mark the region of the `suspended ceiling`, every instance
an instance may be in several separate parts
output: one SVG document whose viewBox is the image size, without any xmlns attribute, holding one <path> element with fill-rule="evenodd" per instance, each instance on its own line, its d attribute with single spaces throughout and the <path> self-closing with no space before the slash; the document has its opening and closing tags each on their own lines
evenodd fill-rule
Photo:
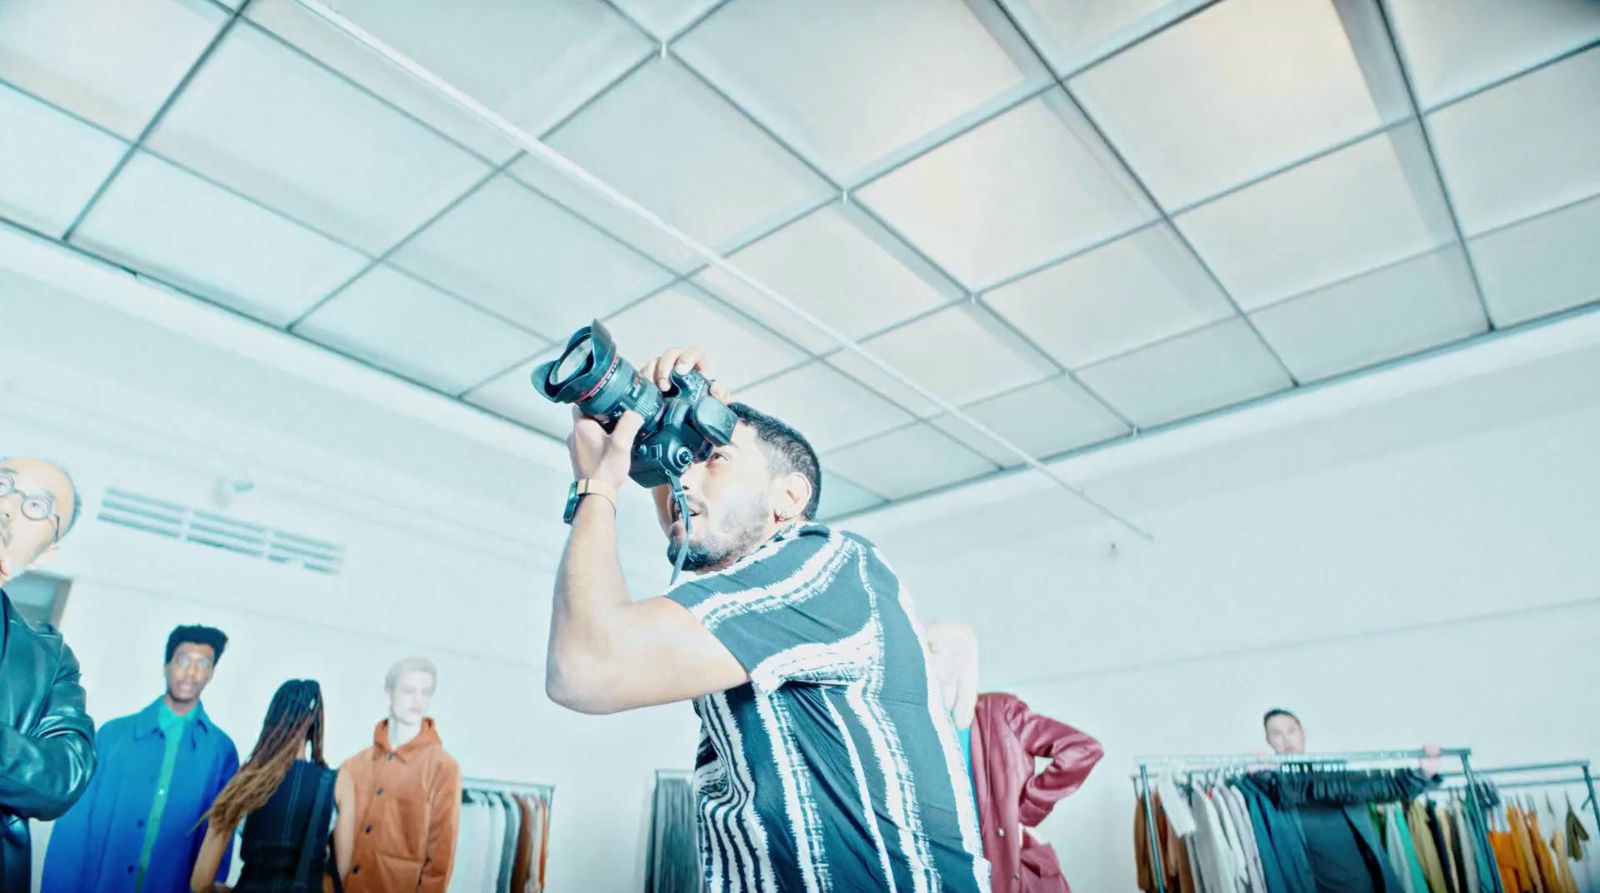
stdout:
<svg viewBox="0 0 1600 893">
<path fill-rule="evenodd" d="M 338 12 L 476 98 L 1038 457 L 1060 455 L 1600 300 L 1600 2 L 1193 0 L 764 2 L 343 0 Z M 563 436 L 571 418 L 528 387 L 529 369 L 589 318 L 604 318 L 634 358 L 674 345 L 699 344 L 740 398 L 789 420 L 812 438 L 825 460 L 825 515 L 853 512 L 988 475 L 1019 459 L 666 236 L 627 216 L 288 0 L 9 0 L 0 6 L 0 216 L 17 225 L 540 432 Z"/>
</svg>

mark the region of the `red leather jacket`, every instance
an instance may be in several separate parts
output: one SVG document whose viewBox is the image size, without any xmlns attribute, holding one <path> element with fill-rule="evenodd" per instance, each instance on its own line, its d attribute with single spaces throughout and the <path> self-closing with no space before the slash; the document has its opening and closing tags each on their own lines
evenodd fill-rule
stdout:
<svg viewBox="0 0 1600 893">
<path fill-rule="evenodd" d="M 1053 848 L 1024 833 L 1023 826 L 1036 827 L 1049 813 L 1056 802 L 1079 789 L 1104 752 L 1098 740 L 1066 724 L 1030 711 L 1025 703 L 1011 694 L 993 693 L 979 695 L 971 735 L 971 753 L 984 852 L 991 865 L 992 893 L 1071 893 Z M 1034 757 L 1048 757 L 1052 762 L 1042 773 L 1034 774 Z"/>
</svg>

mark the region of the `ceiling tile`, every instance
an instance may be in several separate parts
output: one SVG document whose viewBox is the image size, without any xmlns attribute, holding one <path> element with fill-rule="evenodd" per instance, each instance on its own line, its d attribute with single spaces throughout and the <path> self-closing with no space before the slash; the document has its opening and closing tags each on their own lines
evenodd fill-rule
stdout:
<svg viewBox="0 0 1600 893">
<path fill-rule="evenodd" d="M 668 282 L 670 274 L 515 181 L 501 175 L 490 181 L 419 234 L 391 257 L 394 264 L 431 282 L 516 321 L 552 339 L 564 341 L 573 330 Z"/>
<path fill-rule="evenodd" d="M 1046 458 L 1067 451 L 1127 434 L 1130 428 L 1075 382 L 1064 376 L 1013 391 L 962 408 L 968 415 L 1037 458 Z M 964 443 L 1006 468 L 1024 463 L 1014 452 L 954 416 L 945 414 L 932 422 Z"/>
<path fill-rule="evenodd" d="M 831 469 L 875 493 L 895 499 L 966 480 L 996 470 L 994 464 L 964 447 L 931 425 L 921 422 L 845 448 L 825 453 L 821 457 L 824 467 Z"/>
<path fill-rule="evenodd" d="M 234 27 L 172 107 L 147 142 L 155 151 L 374 254 L 386 250 L 489 172 L 487 166 L 452 143 L 251 26 Z"/>
<path fill-rule="evenodd" d="M 615 0 L 616 6 L 658 39 L 664 40 L 677 35 L 679 31 L 692 24 L 709 10 L 719 5 L 718 0 Z"/>
<path fill-rule="evenodd" d="M 678 54 L 795 149 L 821 167 L 835 182 L 850 183 L 888 159 L 905 157 L 935 134 L 948 135 L 1049 82 L 1051 76 L 997 7 L 956 0 L 788 0 L 776 3 L 731 3 L 674 45 Z"/>
<path fill-rule="evenodd" d="M 367 272 L 295 326 L 295 333 L 361 358 L 453 395 L 545 347 L 546 342 L 387 266 L 378 266 Z"/>
<path fill-rule="evenodd" d="M 1157 198 L 1168 209 L 1175 210 L 1324 149 L 1365 130 L 1401 119 L 1410 109 L 1387 42 L 1375 43 L 1370 59 L 1359 60 L 1335 4 L 1320 0 L 1231 0 L 1206 9 L 1071 79 L 1068 85 Z M 1363 60 L 1377 83 L 1364 74 Z"/>
<path fill-rule="evenodd" d="M 284 325 L 366 266 L 367 258 L 290 221 L 147 154 L 139 153 L 124 167 L 76 233 L 72 242 L 275 325 Z"/>
<path fill-rule="evenodd" d="M 1488 328 L 1461 249 L 1452 245 L 1265 308 L 1251 315 L 1260 332 L 1301 382 L 1311 381 L 1410 354 L 1484 332 Z"/>
<path fill-rule="evenodd" d="M 544 398 L 531 383 L 532 374 L 538 365 L 554 359 L 558 352 L 553 349 L 505 373 L 501 374 L 465 395 L 466 401 L 553 437 L 564 440 L 573 429 L 572 409 L 570 405 L 554 403 Z"/>
<path fill-rule="evenodd" d="M 1292 383 L 1244 321 L 1230 320 L 1080 370 L 1079 379 L 1143 429 L 1216 409 L 1289 387 Z"/>
<path fill-rule="evenodd" d="M 1070 74 L 1091 62 L 1124 47 L 1202 5 L 1206 0 L 1052 0 L 1001 0 L 1058 73 Z"/>
<path fill-rule="evenodd" d="M 911 422 L 912 418 L 907 412 L 825 363 L 813 362 L 767 380 L 734 394 L 735 399 L 783 420 L 802 433 L 819 452 L 856 442 Z"/>
<path fill-rule="evenodd" d="M 246 18 L 369 91 L 474 152 L 499 164 L 518 150 L 515 142 L 404 70 L 362 46 L 294 0 L 255 0 L 245 9 Z"/>
<path fill-rule="evenodd" d="M 1244 310 L 1249 310 L 1448 243 L 1455 236 L 1418 128 L 1406 124 L 1211 202 L 1177 218 L 1177 224 Z"/>
<path fill-rule="evenodd" d="M 1453 0 L 1447 4 L 1429 0 L 1387 0 L 1421 105 L 1426 109 L 1494 81 L 1509 76 L 1600 38 L 1600 4 L 1590 0 L 1531 0 L 1509 4 L 1503 0 Z"/>
<path fill-rule="evenodd" d="M 441 4 L 433 0 L 341 0 L 339 13 L 536 138 L 651 52 L 655 44 L 607 4 L 595 2 L 504 3 L 485 0 Z M 331 54 L 330 65 L 376 80 L 375 92 L 388 96 L 383 87 L 395 88 L 400 95 L 427 103 L 414 110 L 432 123 L 429 111 L 450 109 L 428 87 L 407 87 L 392 76 L 404 72 L 384 62 L 389 72 L 381 74 L 366 62 L 376 57 L 354 42 L 340 35 L 340 46 L 321 45 L 318 55 Z M 293 0 L 257 0 L 247 13 L 258 20 L 306 19 L 292 14 Z M 448 112 L 443 121 L 471 124 Z M 504 161 L 511 153 L 501 150 L 493 160 Z M 495 133 L 490 138 L 506 146 L 504 138 Z"/>
<path fill-rule="evenodd" d="M 206 0 L 8 0 L 0 5 L 0 78 L 130 139 L 137 137 L 229 17 Z"/>
<path fill-rule="evenodd" d="M 961 297 L 963 292 L 923 262 L 884 229 L 851 205 L 835 203 L 811 214 L 729 257 L 733 264 L 851 338 L 859 338 Z M 711 268 L 696 278 L 699 283 L 814 352 L 824 353 L 838 346 L 831 337 L 723 271 Z"/>
<path fill-rule="evenodd" d="M 857 197 L 968 287 L 976 290 L 1151 220 L 1156 214 L 1107 148 L 1060 91 L 1051 91 L 933 150 L 858 191 Z"/>
<path fill-rule="evenodd" d="M 803 362 L 806 355 L 763 330 L 752 322 L 723 307 L 691 285 L 677 285 L 603 320 L 615 339 L 622 356 L 640 366 L 672 347 L 696 347 L 706 354 L 710 377 L 737 392 L 742 386 Z"/>
<path fill-rule="evenodd" d="M 125 152 L 126 144 L 8 86 L 0 86 L 0 168 L 0 214 L 53 236 L 62 234 Z"/>
<path fill-rule="evenodd" d="M 946 401 L 958 406 L 1049 377 L 1060 371 L 1044 357 L 981 309 L 957 304 L 862 343 L 868 351 Z M 843 350 L 829 357 L 827 361 L 918 414 L 933 415 L 941 410 L 934 404 L 849 351 Z"/>
<path fill-rule="evenodd" d="M 842 515 L 866 509 L 886 502 L 882 497 L 863 488 L 825 468 L 823 472 L 818 518 L 824 521 Z"/>
<path fill-rule="evenodd" d="M 1600 192 L 1600 113 L 1596 113 L 1595 100 L 1600 94 L 1600 51 L 1600 46 L 1431 114 L 1427 119 L 1441 168 L 1465 232 L 1470 236 Z"/>
<path fill-rule="evenodd" d="M 1476 238 L 1468 243 L 1496 326 L 1504 326 L 1600 299 L 1600 206 L 1599 196 Z"/>
<path fill-rule="evenodd" d="M 831 188 L 674 59 L 666 58 L 648 63 L 554 132 L 547 141 L 552 147 L 702 243 L 715 248 L 753 235 L 823 200 Z"/>
<path fill-rule="evenodd" d="M 985 294 L 981 300 L 1014 324 L 1062 364 L 1073 369 L 1222 319 L 1234 313 L 1229 301 L 1200 264 L 1166 224 L 1155 225 Z"/>
</svg>

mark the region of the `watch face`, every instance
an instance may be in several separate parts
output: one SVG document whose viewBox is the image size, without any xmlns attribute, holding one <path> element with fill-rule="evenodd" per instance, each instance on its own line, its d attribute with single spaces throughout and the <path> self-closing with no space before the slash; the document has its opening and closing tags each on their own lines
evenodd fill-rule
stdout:
<svg viewBox="0 0 1600 893">
<path fill-rule="evenodd" d="M 574 518 L 579 499 L 578 488 L 576 481 L 571 484 L 569 491 L 569 495 L 564 509 L 563 518 L 566 524 L 571 524 Z"/>
</svg>

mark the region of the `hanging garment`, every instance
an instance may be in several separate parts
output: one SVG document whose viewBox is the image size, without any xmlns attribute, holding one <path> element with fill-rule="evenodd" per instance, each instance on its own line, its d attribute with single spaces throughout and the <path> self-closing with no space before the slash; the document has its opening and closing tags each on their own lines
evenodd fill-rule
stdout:
<svg viewBox="0 0 1600 893">
<path fill-rule="evenodd" d="M 440 893 L 446 889 L 454 861 L 462 797 L 461 771 L 455 759 L 445 750 L 432 718 L 424 720 L 418 735 L 397 749 L 390 746 L 387 720 L 375 726 L 372 746 L 347 760 L 339 770 L 349 774 L 355 791 L 356 841 L 344 882 L 347 893 L 386 893 L 397 890 Z"/>
<path fill-rule="evenodd" d="M 534 893 L 543 890 L 545 883 L 545 876 L 546 861 L 549 851 L 548 845 L 551 817 L 551 803 L 547 801 L 541 801 L 540 805 L 541 815 L 541 835 L 538 878 L 538 889 Z"/>
<path fill-rule="evenodd" d="M 1296 810 L 1304 837 L 1312 873 L 1318 893 L 1379 893 L 1386 889 L 1381 877 L 1376 877 L 1357 828 L 1343 806 L 1308 804 Z M 1371 853 L 1380 864 L 1384 862 L 1381 848 Z M 1365 807 L 1347 807 L 1361 813 L 1361 820 L 1365 821 Z"/>
<path fill-rule="evenodd" d="M 1526 827 L 1529 837 L 1529 842 L 1535 858 L 1535 868 L 1547 893 L 1564 893 L 1560 874 L 1555 865 L 1554 854 L 1549 850 L 1539 825 L 1537 810 L 1526 814 Z"/>
<path fill-rule="evenodd" d="M 1567 803 L 1566 830 L 1567 847 L 1566 852 L 1569 859 L 1576 861 L 1584 860 L 1584 845 L 1591 837 L 1574 810 L 1569 797 Z"/>
<path fill-rule="evenodd" d="M 1207 792 L 1226 841 L 1230 867 L 1237 886 L 1242 893 L 1250 893 L 1250 879 L 1248 859 L 1245 853 L 1243 840 L 1227 805 L 1227 799 L 1221 787 L 1216 787 Z"/>
<path fill-rule="evenodd" d="M 645 893 L 699 893 L 702 871 L 695 842 L 696 826 L 696 811 L 693 788 L 687 778 L 657 775 L 652 800 L 646 870 Z"/>
<path fill-rule="evenodd" d="M 1196 825 L 1186 797 L 1180 795 L 1171 775 L 1164 774 L 1156 779 L 1157 791 L 1166 814 L 1166 819 L 1173 827 L 1174 832 L 1178 837 L 1187 838 L 1194 833 Z"/>
<path fill-rule="evenodd" d="M 978 696 L 971 735 L 973 770 L 984 853 L 990 864 L 990 885 L 993 893 L 1016 893 L 1024 888 L 1024 874 L 1047 880 L 1029 889 L 1069 891 L 1053 847 L 1033 839 L 1022 828 L 1035 827 L 1046 818 L 1058 801 L 1079 789 L 1104 753 L 1097 739 L 1071 726 L 1030 710 L 1025 702 L 1010 694 L 986 693 Z M 1035 758 L 1047 758 L 1052 762 L 1041 772 L 1035 773 Z M 1024 850 L 1039 850 L 1024 857 Z"/>
<path fill-rule="evenodd" d="M 1551 845 L 1555 855 L 1556 868 L 1563 893 L 1581 893 L 1567 858 L 1565 858 L 1565 842 L 1563 829 L 1559 824 L 1552 836 Z"/>
<path fill-rule="evenodd" d="M 1268 893 L 1262 871 L 1259 851 L 1248 815 L 1248 811 L 1238 790 L 1233 785 L 1224 785 L 1220 790 L 1225 804 L 1239 838 L 1239 842 L 1244 860 L 1249 887 L 1254 893 Z"/>
<path fill-rule="evenodd" d="M 1444 878 L 1441 858 L 1435 844 L 1428 824 L 1426 812 L 1419 801 L 1413 801 L 1406 808 L 1406 818 L 1418 857 L 1429 888 L 1434 893 L 1449 893 L 1447 884 Z"/>
<path fill-rule="evenodd" d="M 1534 893 L 1554 893 L 1546 890 L 1543 878 L 1539 870 L 1533 842 L 1527 824 L 1526 816 L 1520 807 L 1508 807 L 1507 816 L 1510 821 L 1514 844 L 1517 850 L 1521 872 L 1529 878 Z"/>
<path fill-rule="evenodd" d="M 474 855 L 481 839 L 481 813 L 473 792 L 468 791 L 463 793 L 463 804 L 459 813 L 459 826 L 456 853 L 456 864 L 447 887 L 447 893 L 474 893 L 482 887 L 475 866 L 479 861 Z"/>
<path fill-rule="evenodd" d="M 1315 884 L 1300 824 L 1293 815 L 1279 808 L 1268 795 L 1255 776 L 1251 775 L 1237 780 L 1236 784 L 1248 805 L 1253 831 L 1261 858 L 1264 877 L 1269 891 L 1273 893 L 1315 893 Z"/>
<path fill-rule="evenodd" d="M 1424 810 L 1435 849 L 1439 856 L 1444 881 L 1447 893 L 1463 893 L 1460 880 L 1456 868 L 1455 854 L 1445 827 L 1441 821 L 1441 817 L 1434 803 L 1428 801 L 1424 806 Z"/>
<path fill-rule="evenodd" d="M 1387 805 L 1381 808 L 1381 814 L 1385 822 L 1384 838 L 1387 857 L 1400 882 L 1400 888 L 1407 893 L 1427 893 L 1425 880 L 1420 877 L 1420 869 L 1413 873 L 1413 862 L 1407 851 L 1405 843 L 1407 835 L 1400 827 L 1399 810 L 1397 806 Z"/>
<path fill-rule="evenodd" d="M 1519 862 L 1509 832 L 1491 831 L 1488 834 L 1496 868 L 1500 876 L 1501 886 L 1505 893 L 1531 893 L 1531 884 L 1525 886 L 1519 870 Z"/>
<path fill-rule="evenodd" d="M 1480 880 L 1480 857 L 1476 851 L 1477 847 L 1459 804 L 1452 804 L 1447 809 L 1448 823 L 1454 836 L 1455 849 L 1462 864 L 1462 877 L 1466 893 L 1485 893 L 1486 888 Z"/>
<path fill-rule="evenodd" d="M 500 868 L 496 889 L 502 891 L 511 891 L 511 878 L 516 856 L 516 846 L 520 825 L 520 812 L 509 795 L 499 791 L 496 796 L 500 807 L 505 814 L 506 822 Z"/>
<path fill-rule="evenodd" d="M 1133 825 L 1133 846 L 1137 888 L 1145 893 L 1156 893 L 1158 886 L 1156 882 L 1156 871 L 1164 871 L 1163 836 L 1158 833 L 1153 841 L 1150 824 L 1156 817 L 1153 813 L 1159 813 L 1159 794 L 1151 794 L 1151 806 L 1148 810 L 1145 797 L 1136 795 Z"/>
<path fill-rule="evenodd" d="M 1423 865 L 1423 861 L 1417 849 L 1416 838 L 1408 820 L 1405 807 L 1397 804 L 1391 807 L 1395 818 L 1397 833 L 1400 837 L 1400 843 L 1406 863 L 1411 885 L 1417 893 L 1429 893 L 1430 888 Z"/>
<path fill-rule="evenodd" d="M 1195 861 L 1200 867 L 1200 880 L 1207 893 L 1238 893 L 1238 880 L 1234 873 L 1234 859 L 1227 846 L 1227 840 L 1222 833 L 1222 826 L 1209 797 L 1197 787 L 1189 796 L 1189 807 L 1195 814 L 1195 833 L 1190 842 L 1190 847 L 1194 847 Z"/>
<path fill-rule="evenodd" d="M 527 797 L 519 795 L 512 798 L 513 804 L 517 810 L 519 818 L 519 828 L 510 885 L 511 893 L 521 893 L 526 886 L 530 868 L 532 852 L 532 841 L 531 836 L 535 829 L 533 823 L 534 812 Z"/>
<path fill-rule="evenodd" d="M 305 760 L 297 760 L 265 804 L 246 819 L 240 841 L 241 873 L 234 890 L 240 893 L 322 893 L 330 861 L 331 824 L 334 810 L 335 771 Z"/>
<path fill-rule="evenodd" d="M 1453 803 L 1454 824 L 1459 832 L 1459 842 L 1463 850 L 1471 853 L 1469 865 L 1479 893 L 1489 893 L 1493 890 L 1494 879 L 1499 873 L 1494 851 L 1486 838 L 1480 842 L 1473 828 L 1472 817 L 1465 802 Z M 1477 816 L 1487 834 L 1489 823 L 1487 813 L 1479 808 Z"/>
</svg>

